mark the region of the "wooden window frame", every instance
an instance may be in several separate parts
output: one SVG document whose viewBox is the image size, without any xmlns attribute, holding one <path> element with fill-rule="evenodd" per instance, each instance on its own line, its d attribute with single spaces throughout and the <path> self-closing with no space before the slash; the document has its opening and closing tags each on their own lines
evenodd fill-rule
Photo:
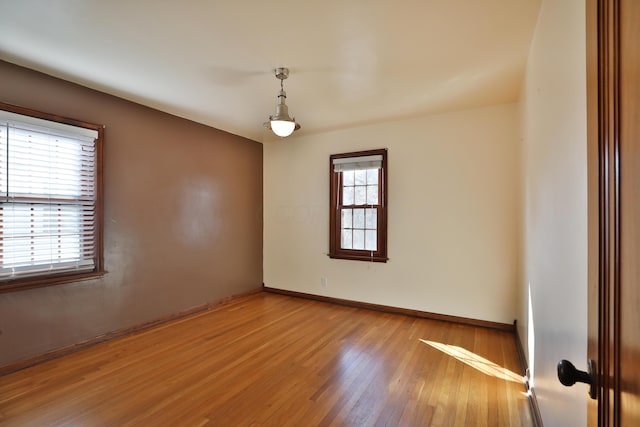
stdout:
<svg viewBox="0 0 640 427">
<path fill-rule="evenodd" d="M 330 231 L 329 258 L 340 259 L 386 263 L 388 261 L 387 250 L 388 186 L 388 169 L 387 148 L 338 154 L 331 155 L 329 163 L 330 171 Z M 343 172 L 335 172 L 333 163 L 334 159 L 382 155 L 382 166 L 379 172 L 379 192 L 378 205 L 367 205 L 357 206 L 365 208 L 374 206 L 378 208 L 377 217 L 377 251 L 346 249 L 341 249 L 341 216 L 338 211 L 343 207 L 341 185 Z"/>
<path fill-rule="evenodd" d="M 103 154 L 104 126 L 39 111 L 14 105 L 0 102 L 0 110 L 49 121 L 56 122 L 88 129 L 95 130 L 97 134 L 95 149 L 95 164 L 96 172 L 95 183 L 96 187 L 95 206 L 95 243 L 94 268 L 90 271 L 85 270 L 78 272 L 63 271 L 27 277 L 18 277 L 0 281 L 0 293 L 48 286 L 91 279 L 104 275 L 103 244 L 104 240 L 103 225 Z"/>
</svg>

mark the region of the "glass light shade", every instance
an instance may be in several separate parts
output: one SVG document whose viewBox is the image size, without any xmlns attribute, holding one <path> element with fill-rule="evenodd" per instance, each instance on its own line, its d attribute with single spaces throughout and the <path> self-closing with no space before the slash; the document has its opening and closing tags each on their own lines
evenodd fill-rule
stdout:
<svg viewBox="0 0 640 427">
<path fill-rule="evenodd" d="M 295 121 L 273 120 L 270 122 L 272 131 L 277 135 L 281 137 L 285 137 L 291 135 L 295 128 Z"/>
</svg>

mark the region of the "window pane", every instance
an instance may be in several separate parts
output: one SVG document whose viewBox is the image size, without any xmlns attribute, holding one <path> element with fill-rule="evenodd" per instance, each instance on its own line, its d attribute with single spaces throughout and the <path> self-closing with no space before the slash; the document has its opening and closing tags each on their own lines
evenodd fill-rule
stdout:
<svg viewBox="0 0 640 427">
<path fill-rule="evenodd" d="M 5 269 L 21 268 L 31 266 L 55 265 L 60 262 L 80 262 L 82 258 L 83 243 L 82 238 L 90 232 L 91 225 L 82 223 L 82 206 L 76 205 L 50 205 L 19 203 L 2 203 L 0 207 L 0 216 L 2 223 L 0 230 L 0 248 L 3 254 L 1 267 Z"/>
<path fill-rule="evenodd" d="M 341 248 L 344 249 L 352 249 L 352 230 L 347 230 L 343 229 L 341 232 L 342 239 Z"/>
<path fill-rule="evenodd" d="M 344 172 L 343 173 L 343 185 L 346 186 L 353 186 L 354 184 L 354 171 L 346 171 Z"/>
<path fill-rule="evenodd" d="M 373 208 L 374 209 L 366 209 L 365 216 L 365 228 L 368 229 L 373 229 L 373 230 L 377 229 L 377 209 Z"/>
<path fill-rule="evenodd" d="M 355 173 L 355 184 L 358 185 L 365 185 L 366 183 L 366 170 L 356 170 Z"/>
<path fill-rule="evenodd" d="M 375 230 L 366 230 L 365 239 L 365 249 L 367 250 L 376 251 L 377 249 L 377 231 Z"/>
<path fill-rule="evenodd" d="M 371 186 L 367 186 L 367 204 L 372 205 L 376 205 L 379 203 L 379 199 L 378 194 L 379 189 L 378 185 L 369 185 Z"/>
<path fill-rule="evenodd" d="M 354 187 L 343 187 L 343 197 L 342 204 L 345 205 L 353 205 L 354 203 Z"/>
<path fill-rule="evenodd" d="M 354 204 L 357 205 L 362 205 L 366 204 L 366 195 L 367 187 L 365 186 L 356 186 L 355 189 L 355 200 Z"/>
<path fill-rule="evenodd" d="M 353 228 L 362 229 L 366 228 L 364 226 L 365 221 L 364 214 L 365 209 L 353 209 Z"/>
<path fill-rule="evenodd" d="M 81 197 L 93 177 L 93 143 L 79 139 L 74 139 L 21 128 L 20 125 L 10 124 L 7 140 L 3 140 L 3 155 L 2 174 L 7 180 L 10 186 L 9 190 L 10 194 L 31 195 L 38 197 L 54 196 L 59 197 Z"/>
<path fill-rule="evenodd" d="M 367 172 L 367 184 L 372 185 L 377 185 L 378 183 L 379 170 L 377 169 L 368 169 Z"/>
<path fill-rule="evenodd" d="M 352 228 L 352 209 L 342 209 L 342 213 L 341 226 L 342 229 L 348 228 Z"/>
<path fill-rule="evenodd" d="M 358 250 L 363 250 L 365 249 L 364 244 L 364 235 L 365 231 L 363 230 L 353 230 L 353 249 Z"/>
</svg>

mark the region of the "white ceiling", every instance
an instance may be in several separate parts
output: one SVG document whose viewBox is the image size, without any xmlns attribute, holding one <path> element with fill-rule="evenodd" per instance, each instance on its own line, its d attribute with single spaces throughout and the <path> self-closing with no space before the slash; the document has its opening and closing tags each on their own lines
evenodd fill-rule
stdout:
<svg viewBox="0 0 640 427">
<path fill-rule="evenodd" d="M 280 82 L 273 76 L 273 68 L 284 65 L 292 70 L 289 79 L 284 81 L 289 110 L 303 126 L 299 133 L 310 133 L 430 113 L 516 101 L 541 0 L 209 0 L 0 0 L 0 58 L 261 142 L 275 138 L 261 125 L 275 109 Z"/>
</svg>

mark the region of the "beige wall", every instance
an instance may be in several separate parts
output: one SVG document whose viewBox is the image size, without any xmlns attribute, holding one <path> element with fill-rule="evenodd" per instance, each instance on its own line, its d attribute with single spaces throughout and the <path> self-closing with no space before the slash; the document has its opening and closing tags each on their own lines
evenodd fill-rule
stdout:
<svg viewBox="0 0 640 427">
<path fill-rule="evenodd" d="M 264 144 L 264 277 L 266 286 L 346 299 L 511 324 L 516 316 L 517 214 L 518 166 L 516 105 L 509 104 L 397 121 L 286 139 Z M 389 200 L 388 245 L 389 262 L 385 264 L 328 259 L 329 155 L 336 153 L 388 147 Z M 321 288 L 321 277 L 328 277 L 328 287 Z"/>
<path fill-rule="evenodd" d="M 38 110 L 105 125 L 104 159 L 105 275 L 101 279 L 0 294 L 0 365 L 86 340 L 116 330 L 148 321 L 192 307 L 260 287 L 262 280 L 262 145 L 258 143 L 73 84 L 0 61 L 0 94 L 2 101 Z"/>
<path fill-rule="evenodd" d="M 534 384 L 545 426 L 586 426 L 587 387 L 579 385 L 569 388 L 561 386 L 557 379 L 556 364 L 562 358 L 570 359 L 581 369 L 586 369 L 587 333 L 587 198 L 585 4 L 580 0 L 544 0 L 530 52 L 521 101 L 523 227 L 523 266 L 520 284 L 519 332 L 527 351 L 529 364 L 534 370 Z M 529 291 L 531 295 L 532 324 L 528 324 Z"/>
</svg>

